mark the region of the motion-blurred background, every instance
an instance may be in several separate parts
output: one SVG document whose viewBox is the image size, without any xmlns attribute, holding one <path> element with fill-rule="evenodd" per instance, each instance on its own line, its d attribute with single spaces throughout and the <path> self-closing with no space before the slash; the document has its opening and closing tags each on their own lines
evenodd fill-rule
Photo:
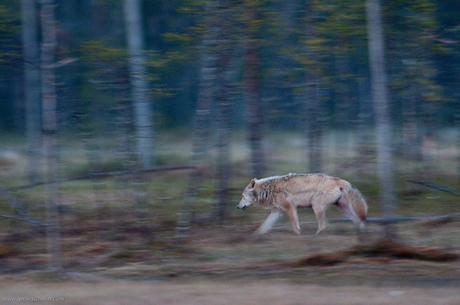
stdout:
<svg viewBox="0 0 460 305">
<path fill-rule="evenodd" d="M 357 242 L 353 226 L 331 210 L 332 223 L 321 237 L 312 238 L 316 225 L 310 211 L 301 212 L 303 236 L 294 236 L 283 221 L 270 235 L 255 242 L 244 240 L 266 216 L 264 210 L 253 207 L 245 213 L 234 209 L 249 179 L 296 172 L 322 172 L 344 178 L 358 187 L 368 199 L 371 219 L 367 234 L 372 237 L 387 236 L 416 246 L 443 247 L 459 252 L 460 242 L 458 233 L 460 154 L 460 29 L 458 1 L 412 0 L 341 0 L 199 0 L 65 0 L 0 0 L 0 271 L 17 273 L 34 270 L 79 271 L 106 276 L 164 280 L 172 278 L 252 278 L 277 277 L 320 283 L 327 278 L 301 277 L 302 271 L 250 271 L 254 262 L 295 259 L 310 254 L 341 249 Z M 450 265 L 403 266 L 417 280 L 428 277 L 433 282 L 460 277 L 458 262 Z M 400 270 L 392 264 L 388 272 L 373 278 L 371 269 L 359 269 L 355 285 L 368 281 L 397 281 Z M 324 274 L 340 283 L 349 269 L 324 269 L 313 274 Z"/>
</svg>

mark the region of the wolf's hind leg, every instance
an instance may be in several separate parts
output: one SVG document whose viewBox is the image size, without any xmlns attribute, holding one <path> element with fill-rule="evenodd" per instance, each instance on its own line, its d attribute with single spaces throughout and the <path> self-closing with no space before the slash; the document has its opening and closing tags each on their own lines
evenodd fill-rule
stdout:
<svg viewBox="0 0 460 305">
<path fill-rule="evenodd" d="M 340 198 L 336 205 L 338 209 L 342 212 L 345 217 L 351 220 L 354 224 L 359 226 L 359 228 L 361 228 L 365 225 L 356 213 L 350 201 L 345 198 Z"/>
<path fill-rule="evenodd" d="M 323 193 L 319 193 L 312 201 L 312 207 L 316 217 L 318 225 L 318 228 L 316 234 L 317 235 L 326 228 L 327 224 L 326 217 L 326 210 L 334 203 L 340 198 L 341 193 L 338 189 L 329 192 Z"/>
<path fill-rule="evenodd" d="M 316 235 L 317 235 L 326 228 L 327 224 L 326 219 L 326 212 L 324 208 L 322 206 L 318 205 L 314 205 L 312 206 L 316 217 L 318 225 L 318 228 L 315 234 Z"/>
<path fill-rule="evenodd" d="M 286 214 L 287 214 L 291 223 L 293 231 L 297 234 L 300 235 L 301 233 L 297 210 L 295 207 L 292 206 L 286 210 Z"/>
<path fill-rule="evenodd" d="M 278 210 L 272 210 L 268 217 L 266 219 L 256 231 L 255 234 L 265 234 L 265 233 L 269 232 L 276 222 L 282 215 L 282 211 Z"/>
</svg>

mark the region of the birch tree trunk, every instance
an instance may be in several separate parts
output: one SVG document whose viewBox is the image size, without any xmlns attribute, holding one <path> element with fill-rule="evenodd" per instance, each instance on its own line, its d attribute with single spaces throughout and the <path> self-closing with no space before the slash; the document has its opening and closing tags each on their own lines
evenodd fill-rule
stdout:
<svg viewBox="0 0 460 305">
<path fill-rule="evenodd" d="M 35 0 L 21 0 L 22 20 L 22 39 L 23 43 L 24 73 L 25 77 L 24 82 L 25 114 L 26 132 L 28 151 L 28 163 L 27 167 L 29 182 L 31 183 L 35 182 L 38 174 L 38 163 L 37 158 L 40 145 L 40 92 L 39 55 L 37 15 L 36 3 Z"/>
<path fill-rule="evenodd" d="M 394 179 L 392 149 L 391 130 L 389 107 L 390 105 L 387 92 L 387 85 L 384 55 L 384 44 L 383 29 L 380 4 L 379 0 L 367 0 L 366 13 L 367 11 L 368 44 L 369 60 L 371 72 L 371 82 L 373 104 L 376 120 L 377 158 L 378 175 L 380 190 L 380 199 L 383 206 L 385 217 L 390 217 L 394 212 L 396 200 L 394 185 Z M 385 238 L 392 238 L 394 232 L 391 226 L 387 223 L 384 228 Z"/>
<path fill-rule="evenodd" d="M 141 163 L 144 169 L 151 167 L 153 163 L 153 130 L 152 115 L 150 97 L 148 93 L 148 83 L 146 78 L 145 63 L 145 59 L 143 53 L 143 36 L 141 14 L 141 4 L 140 0 L 124 0 L 124 7 L 126 26 L 126 37 L 128 46 L 132 99 L 134 106 L 134 117 L 136 132 L 136 138 L 137 152 Z"/>
<path fill-rule="evenodd" d="M 54 0 L 41 0 L 41 32 L 42 36 L 41 55 L 41 67 L 42 107 L 43 153 L 46 165 L 45 174 L 47 201 L 47 238 L 48 252 L 50 256 L 49 267 L 51 271 L 59 271 L 62 265 L 61 260 L 60 238 L 59 215 L 57 205 L 58 195 L 57 174 L 57 168 L 58 148 L 56 135 L 57 131 L 57 110 L 55 66 L 56 37 L 55 4 Z"/>
</svg>

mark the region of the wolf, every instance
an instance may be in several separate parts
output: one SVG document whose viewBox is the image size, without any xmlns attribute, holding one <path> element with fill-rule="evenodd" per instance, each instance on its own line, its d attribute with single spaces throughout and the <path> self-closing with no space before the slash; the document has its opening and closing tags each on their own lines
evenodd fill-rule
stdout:
<svg viewBox="0 0 460 305">
<path fill-rule="evenodd" d="M 366 201 L 360 192 L 347 181 L 343 179 L 320 173 L 304 174 L 288 173 L 290 174 L 279 176 L 274 176 L 261 179 L 253 178 L 243 191 L 241 200 L 237 206 L 240 209 L 244 209 L 255 203 L 262 207 L 271 211 L 268 217 L 255 232 L 257 234 L 264 234 L 270 231 L 277 220 L 285 213 L 291 222 L 293 231 L 297 234 L 301 233 L 298 217 L 297 208 L 301 208 L 308 207 L 312 208 L 317 220 L 318 227 L 316 233 L 316 235 L 325 229 L 327 224 L 326 217 L 326 211 L 330 206 L 334 205 L 348 218 L 361 229 L 364 228 L 364 223 L 367 216 L 368 207 Z"/>
</svg>

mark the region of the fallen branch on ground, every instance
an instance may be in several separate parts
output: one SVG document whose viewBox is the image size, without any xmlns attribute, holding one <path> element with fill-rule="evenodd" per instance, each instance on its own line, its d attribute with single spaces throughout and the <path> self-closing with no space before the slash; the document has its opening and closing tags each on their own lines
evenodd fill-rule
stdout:
<svg viewBox="0 0 460 305">
<path fill-rule="evenodd" d="M 281 263 L 277 266 L 284 267 L 323 266 L 327 266 L 334 265 L 345 262 L 352 257 L 384 258 L 393 259 L 407 259 L 437 262 L 447 262 L 454 261 L 459 259 L 459 255 L 455 253 L 451 253 L 437 248 L 419 247 L 402 244 L 388 239 L 383 239 L 368 245 L 358 245 L 346 250 L 339 251 L 332 253 L 315 254 L 293 262 Z"/>
<path fill-rule="evenodd" d="M 0 196 L 4 198 L 16 215 L 0 215 L 1 218 L 4 218 L 19 221 L 25 222 L 30 224 L 33 226 L 44 226 L 44 224 L 39 221 L 30 219 L 27 214 L 27 212 L 23 203 L 21 203 L 6 190 L 0 187 Z"/>
<path fill-rule="evenodd" d="M 445 192 L 460 197 L 460 192 L 441 185 L 430 182 L 419 181 L 413 180 L 405 180 L 408 182 L 415 184 L 421 185 L 429 188 L 434 189 L 438 191 Z"/>
<path fill-rule="evenodd" d="M 74 177 L 66 178 L 51 182 L 45 182 L 43 181 L 15 187 L 9 188 L 13 191 L 27 189 L 39 186 L 76 181 L 82 180 L 97 179 L 103 179 L 111 177 L 127 176 L 134 175 L 140 176 L 139 175 L 152 173 L 159 172 L 171 171 L 188 170 L 198 170 L 199 168 L 192 166 L 171 166 L 167 167 L 160 167 L 148 169 L 140 170 L 113 171 L 109 172 L 96 172 Z"/>
<path fill-rule="evenodd" d="M 37 220 L 30 219 L 26 217 L 20 217 L 9 215 L 4 215 L 0 214 L 0 218 L 3 218 L 18 221 L 25 222 L 32 225 L 33 226 L 45 226 L 45 224 Z"/>
<path fill-rule="evenodd" d="M 404 216 L 382 217 L 369 217 L 366 221 L 367 224 L 394 224 L 408 222 L 414 222 L 418 221 L 423 222 L 442 221 L 440 222 L 447 221 L 456 221 L 460 220 L 460 213 L 454 213 L 452 214 L 441 215 L 433 216 Z M 334 218 L 327 221 L 330 223 L 350 223 L 350 220 L 343 218 Z M 316 224 L 316 221 L 308 221 L 306 222 L 302 222 L 302 224 Z M 278 225 L 279 227 L 284 225 Z"/>
<path fill-rule="evenodd" d="M 12 209 L 17 213 L 19 214 L 23 214 L 24 212 L 24 205 L 19 202 L 10 194 L 10 192 L 5 189 L 1 187 L 0 188 L 0 196 L 4 198 Z"/>
</svg>

